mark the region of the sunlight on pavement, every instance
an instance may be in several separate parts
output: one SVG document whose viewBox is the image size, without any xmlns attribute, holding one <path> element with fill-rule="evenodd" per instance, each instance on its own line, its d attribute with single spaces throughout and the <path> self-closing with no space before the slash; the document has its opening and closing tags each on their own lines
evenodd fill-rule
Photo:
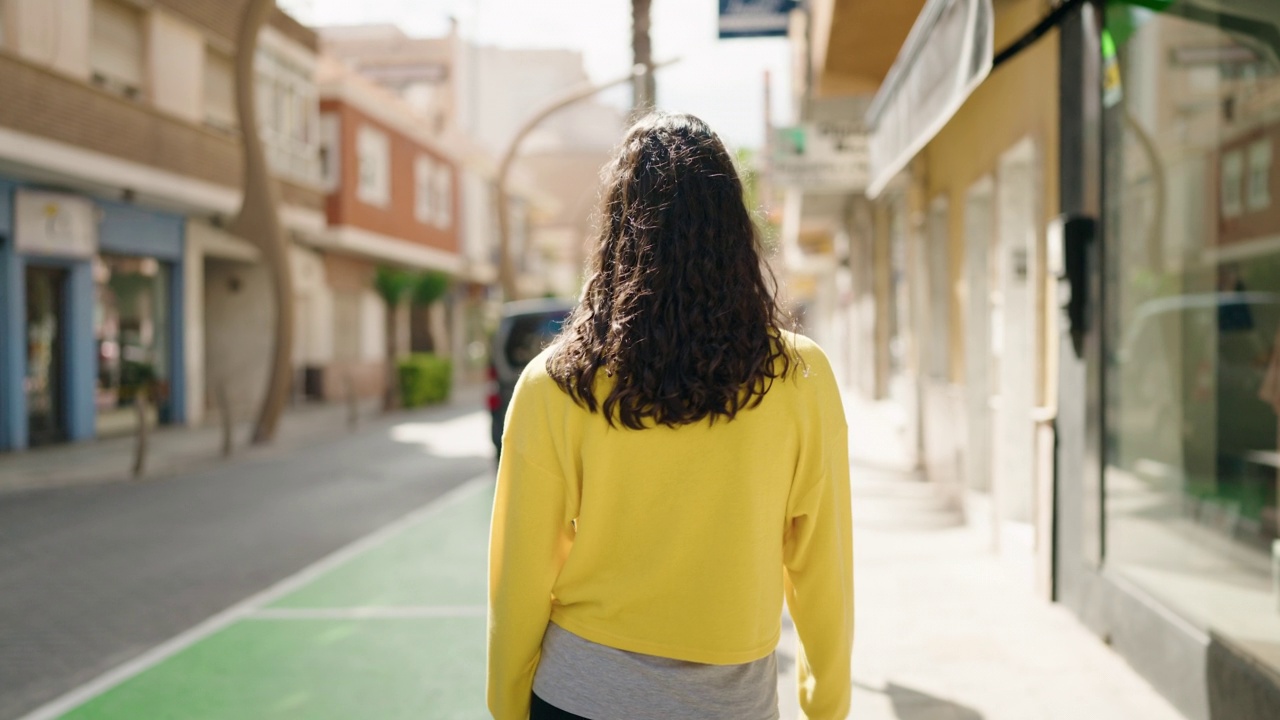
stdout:
<svg viewBox="0 0 1280 720">
<path fill-rule="evenodd" d="M 424 453 L 441 458 L 468 458 L 492 456 L 494 451 L 490 436 L 490 414 L 480 411 L 441 422 L 414 422 L 398 424 L 391 428 L 390 436 L 393 441 L 422 447 Z"/>
</svg>

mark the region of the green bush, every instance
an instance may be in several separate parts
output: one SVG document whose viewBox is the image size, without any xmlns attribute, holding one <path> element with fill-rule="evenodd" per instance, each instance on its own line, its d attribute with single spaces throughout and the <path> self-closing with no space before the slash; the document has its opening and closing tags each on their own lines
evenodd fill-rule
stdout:
<svg viewBox="0 0 1280 720">
<path fill-rule="evenodd" d="M 398 369 L 402 406 L 407 409 L 446 401 L 450 394 L 452 378 L 452 364 L 449 359 L 428 353 L 416 353 L 398 362 Z"/>
</svg>

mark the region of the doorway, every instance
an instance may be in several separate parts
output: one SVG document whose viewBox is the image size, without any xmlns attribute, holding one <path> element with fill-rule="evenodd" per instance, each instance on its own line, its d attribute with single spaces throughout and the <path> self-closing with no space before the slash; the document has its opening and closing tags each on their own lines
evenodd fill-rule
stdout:
<svg viewBox="0 0 1280 720">
<path fill-rule="evenodd" d="M 59 442 L 66 438 L 66 431 L 63 396 L 65 360 L 65 292 L 67 273 L 64 269 L 29 266 L 25 269 L 26 345 L 26 366 L 24 384 L 27 410 L 28 442 L 32 447 Z"/>
</svg>

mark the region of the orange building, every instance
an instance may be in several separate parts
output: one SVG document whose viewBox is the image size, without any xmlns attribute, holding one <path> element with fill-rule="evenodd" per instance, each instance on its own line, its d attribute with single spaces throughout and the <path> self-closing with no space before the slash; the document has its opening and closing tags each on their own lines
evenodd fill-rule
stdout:
<svg viewBox="0 0 1280 720">
<path fill-rule="evenodd" d="M 399 97 L 383 89 L 337 61 L 322 58 L 317 79 L 320 96 L 320 126 L 327 229 L 310 249 L 296 258 L 299 307 L 298 361 L 306 367 L 305 394 L 320 399 L 337 399 L 352 391 L 365 398 L 382 392 L 388 342 L 384 303 L 375 291 L 374 280 L 378 267 L 458 275 L 462 269 L 458 167 L 455 159 L 439 147 L 427 131 L 426 122 Z M 398 309 L 394 345 L 397 353 L 428 349 L 448 354 L 449 335 L 443 302 L 427 311 Z"/>
</svg>

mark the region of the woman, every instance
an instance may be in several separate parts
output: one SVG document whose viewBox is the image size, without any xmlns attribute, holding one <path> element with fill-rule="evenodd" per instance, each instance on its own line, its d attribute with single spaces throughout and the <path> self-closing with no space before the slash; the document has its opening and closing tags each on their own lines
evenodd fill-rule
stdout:
<svg viewBox="0 0 1280 720">
<path fill-rule="evenodd" d="M 497 486 L 490 549 L 488 703 L 496 719 L 587 718 L 591 720 L 767 720 L 778 717 L 775 650 L 784 594 L 802 643 L 798 667 L 801 709 L 812 719 L 845 718 L 849 706 L 852 629 L 852 570 L 847 427 L 830 365 L 816 344 L 787 332 L 759 256 L 758 240 L 734 166 L 720 140 L 702 121 L 687 115 L 654 115 L 634 125 L 606 173 L 601 231 L 583 296 L 554 345 L 526 366 L 507 415 Z"/>
</svg>

